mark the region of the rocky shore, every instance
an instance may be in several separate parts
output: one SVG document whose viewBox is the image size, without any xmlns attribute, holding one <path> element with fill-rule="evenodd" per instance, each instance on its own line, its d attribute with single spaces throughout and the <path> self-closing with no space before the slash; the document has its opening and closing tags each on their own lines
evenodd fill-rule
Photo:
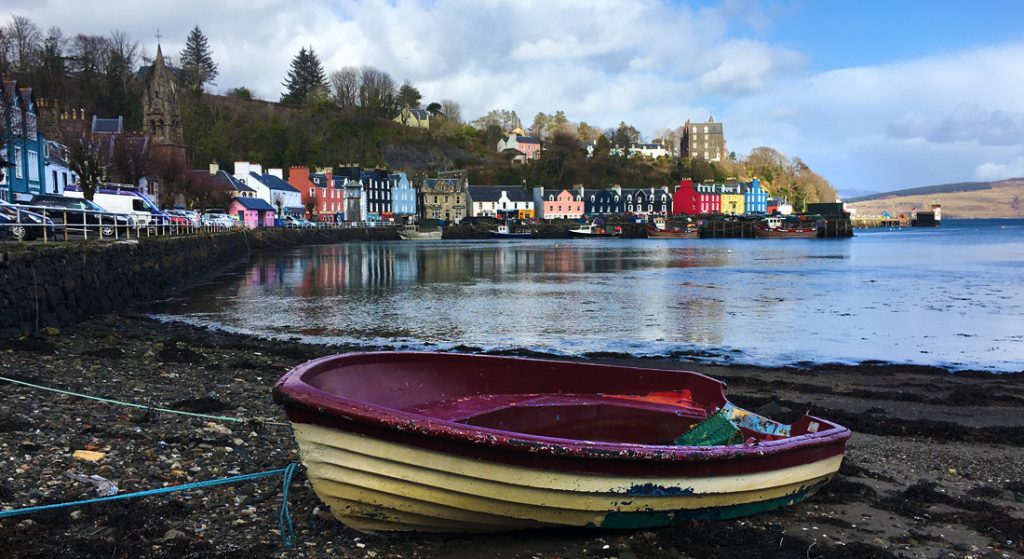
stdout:
<svg viewBox="0 0 1024 559">
<path fill-rule="evenodd" d="M 787 421 L 807 410 L 845 425 L 855 431 L 839 476 L 820 493 L 800 505 L 744 519 L 715 522 L 688 522 L 659 530 L 636 532 L 566 530 L 479 536 L 366 536 L 336 523 L 313 494 L 299 469 L 289 498 L 298 540 L 293 548 L 283 548 L 277 527 L 282 485 L 280 477 L 0 520 L 0 548 L 4 557 L 344 557 L 348 558 L 475 557 L 661 558 L 764 557 L 798 558 L 981 557 L 1024 557 L 1024 374 L 1000 375 L 872 364 L 851 367 L 803 364 L 789 368 L 716 367 L 671 360 L 631 360 L 607 354 L 594 360 L 700 371 L 728 381 L 731 401 Z M 289 427 L 260 423 L 227 423 L 111 405 L 0 382 L 0 508 L 14 508 L 92 498 L 97 488 L 68 476 L 100 476 L 125 493 L 278 468 L 299 460 Z M 182 325 L 160 324 L 135 313 L 102 316 L 61 330 L 0 343 L 0 376 L 130 402 L 210 414 L 284 421 L 270 395 L 271 384 L 289 368 L 312 357 L 347 349 L 252 338 Z M 73 457 L 80 450 L 96 453 L 93 461 Z"/>
</svg>

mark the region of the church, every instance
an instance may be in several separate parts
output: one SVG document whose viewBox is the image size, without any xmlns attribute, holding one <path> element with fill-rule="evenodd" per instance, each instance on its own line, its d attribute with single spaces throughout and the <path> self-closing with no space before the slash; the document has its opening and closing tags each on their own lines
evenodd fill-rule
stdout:
<svg viewBox="0 0 1024 559">
<path fill-rule="evenodd" d="M 146 76 L 146 91 L 143 98 L 143 130 L 150 135 L 156 145 L 183 146 L 183 137 L 181 124 L 179 94 L 182 85 L 175 71 L 166 64 L 160 45 L 158 44 L 155 59 Z"/>
</svg>

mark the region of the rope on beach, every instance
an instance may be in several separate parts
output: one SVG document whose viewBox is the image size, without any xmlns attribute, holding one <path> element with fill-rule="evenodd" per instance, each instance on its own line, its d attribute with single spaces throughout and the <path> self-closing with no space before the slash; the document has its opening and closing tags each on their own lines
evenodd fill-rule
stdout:
<svg viewBox="0 0 1024 559">
<path fill-rule="evenodd" d="M 283 500 L 279 515 L 279 527 L 283 545 L 290 548 L 295 544 L 295 533 L 288 503 L 289 487 L 298 464 L 290 463 L 286 467 L 267 471 L 238 475 L 230 477 L 173 486 L 164 487 L 136 492 L 76 501 L 6 510 L 0 510 L 0 519 L 26 515 L 49 510 L 77 507 L 86 505 L 165 494 L 180 491 L 186 491 L 214 486 L 241 482 L 279 475 L 283 475 Z"/>
<path fill-rule="evenodd" d="M 289 426 L 287 422 L 275 421 L 263 418 L 245 418 L 205 414 L 172 409 L 110 399 L 48 387 L 6 377 L 0 376 L 0 380 L 27 387 L 41 390 L 100 402 L 108 404 L 130 407 L 151 411 L 174 414 L 226 422 L 249 423 L 276 426 Z"/>
</svg>

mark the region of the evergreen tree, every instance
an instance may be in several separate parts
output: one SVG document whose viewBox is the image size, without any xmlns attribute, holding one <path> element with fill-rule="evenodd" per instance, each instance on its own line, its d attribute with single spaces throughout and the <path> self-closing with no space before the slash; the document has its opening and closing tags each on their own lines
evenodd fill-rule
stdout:
<svg viewBox="0 0 1024 559">
<path fill-rule="evenodd" d="M 400 108 L 407 105 L 411 108 L 419 108 L 422 96 L 418 89 L 412 85 L 408 80 L 399 88 L 397 103 Z"/>
<path fill-rule="evenodd" d="M 309 94 L 315 90 L 327 88 L 326 77 L 322 66 L 311 46 L 308 50 L 303 46 L 292 62 L 286 80 L 283 84 L 287 90 L 282 96 L 281 103 L 302 104 Z"/>
<path fill-rule="evenodd" d="M 197 25 L 189 34 L 184 48 L 180 55 L 181 68 L 189 84 L 197 91 L 201 91 L 206 83 L 211 83 L 218 74 L 218 66 L 213 60 L 207 38 Z"/>
</svg>

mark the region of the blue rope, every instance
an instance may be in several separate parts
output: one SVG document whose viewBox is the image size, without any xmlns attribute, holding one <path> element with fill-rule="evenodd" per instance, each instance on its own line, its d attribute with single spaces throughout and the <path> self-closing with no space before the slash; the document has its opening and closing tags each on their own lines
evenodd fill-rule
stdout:
<svg viewBox="0 0 1024 559">
<path fill-rule="evenodd" d="M 283 544 L 287 547 L 293 547 L 295 540 L 293 522 L 289 511 L 288 500 L 289 487 L 297 467 L 297 463 L 291 463 L 285 467 L 268 471 L 245 474 L 230 477 L 159 488 L 132 493 L 126 493 L 105 497 L 7 510 L 0 510 L 0 519 L 31 514 L 43 511 L 75 507 L 100 503 L 157 495 L 241 482 L 279 475 L 283 475 L 283 501 L 279 516 L 279 524 Z"/>
<path fill-rule="evenodd" d="M 293 475 L 297 467 L 297 463 L 291 463 L 284 468 L 282 486 L 282 492 L 283 496 L 282 505 L 279 512 L 279 529 L 283 544 L 287 548 L 291 548 L 295 542 L 295 535 L 293 523 L 289 508 L 289 489 Z"/>
</svg>

